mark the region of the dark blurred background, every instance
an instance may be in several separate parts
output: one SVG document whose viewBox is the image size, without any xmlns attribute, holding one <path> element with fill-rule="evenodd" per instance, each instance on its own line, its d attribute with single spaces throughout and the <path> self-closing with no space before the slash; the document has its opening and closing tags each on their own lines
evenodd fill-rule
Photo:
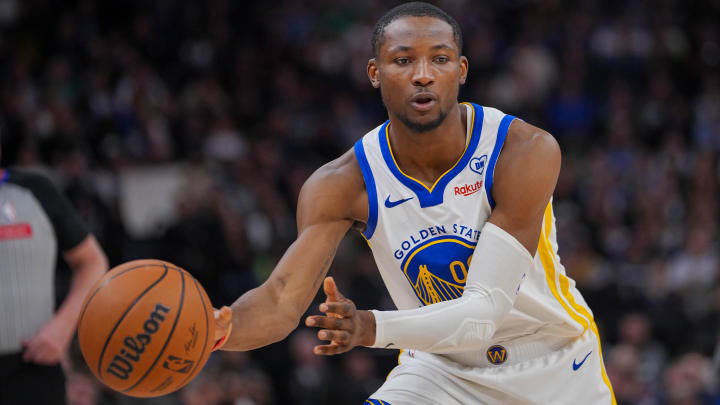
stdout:
<svg viewBox="0 0 720 405">
<path fill-rule="evenodd" d="M 375 0 L 175 1 L 101 1 L 0 0 L 0 124 L 3 165 L 45 172 L 65 191 L 101 242 L 113 265 L 136 258 L 161 258 L 185 267 L 203 283 L 215 305 L 230 304 L 239 294 L 263 282 L 295 235 L 295 208 L 299 188 L 315 168 L 347 151 L 355 140 L 387 118 L 378 93 L 370 86 L 365 72 L 372 26 L 379 16 L 400 2 Z M 720 0 L 499 1 L 449 0 L 434 2 L 457 19 L 463 29 L 470 71 L 460 99 L 496 107 L 552 132 L 563 148 L 563 168 L 555 196 L 561 258 L 593 310 L 603 336 L 605 361 L 619 404 L 719 404 L 718 387 L 720 302 L 718 242 L 718 199 L 720 122 Z M 259 405 L 264 404 L 359 404 L 380 385 L 396 361 L 397 352 L 361 349 L 331 359 L 312 355 L 315 333 L 302 326 L 285 341 L 250 353 L 216 353 L 201 375 L 178 394 L 151 400 L 136 400 L 107 391 L 89 374 L 75 347 L 67 367 L 69 400 L 72 405 L 107 404 Z M 393 309 L 367 247 L 354 233 L 343 242 L 330 272 L 360 308 Z M 69 277 L 63 272 L 57 280 L 61 295 Z"/>
</svg>

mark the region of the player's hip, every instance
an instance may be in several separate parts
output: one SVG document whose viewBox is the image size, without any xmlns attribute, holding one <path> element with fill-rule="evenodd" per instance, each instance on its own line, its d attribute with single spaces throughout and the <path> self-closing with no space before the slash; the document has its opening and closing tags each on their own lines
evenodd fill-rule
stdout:
<svg viewBox="0 0 720 405">
<path fill-rule="evenodd" d="M 451 360 L 446 356 L 412 351 L 404 352 L 400 357 L 400 363 L 390 374 L 387 381 L 373 397 L 383 399 L 392 404 L 396 402 L 403 403 L 403 392 L 413 391 L 413 381 L 417 380 L 417 394 L 428 400 L 415 403 L 447 403 L 434 401 L 448 397 L 456 398 L 457 403 L 504 404 L 565 404 L 570 403 L 613 404 L 612 392 L 604 370 L 599 342 L 595 333 L 590 330 L 553 350 L 554 344 L 559 344 L 560 340 L 547 344 L 544 349 L 539 345 L 522 347 L 520 343 L 506 347 L 506 361 L 496 365 L 489 361 L 489 366 L 470 366 Z M 436 387 L 433 382 L 438 382 Z"/>
</svg>

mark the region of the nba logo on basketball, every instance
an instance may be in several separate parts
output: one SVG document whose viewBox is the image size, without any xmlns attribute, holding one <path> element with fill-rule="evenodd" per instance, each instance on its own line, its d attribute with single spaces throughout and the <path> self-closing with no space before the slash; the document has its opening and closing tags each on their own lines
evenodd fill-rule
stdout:
<svg viewBox="0 0 720 405">
<path fill-rule="evenodd" d="M 487 357 L 488 361 L 492 364 L 497 365 L 501 364 L 505 362 L 507 358 L 507 350 L 503 346 L 499 345 L 494 345 L 487 349 Z"/>
</svg>

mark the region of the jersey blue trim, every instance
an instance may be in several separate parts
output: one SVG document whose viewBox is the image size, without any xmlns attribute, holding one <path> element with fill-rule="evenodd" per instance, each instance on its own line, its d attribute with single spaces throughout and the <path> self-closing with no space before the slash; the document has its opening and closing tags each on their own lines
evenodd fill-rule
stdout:
<svg viewBox="0 0 720 405">
<path fill-rule="evenodd" d="M 386 121 L 379 130 L 379 138 L 380 148 L 387 167 L 400 182 L 416 194 L 420 203 L 421 208 L 431 207 L 441 204 L 443 201 L 444 192 L 446 187 L 468 164 L 475 152 L 479 143 L 482 132 L 482 127 L 484 116 L 484 112 L 482 107 L 473 103 L 469 103 L 472 107 L 474 114 L 473 126 L 469 143 L 462 156 L 449 172 L 444 173 L 430 190 L 424 185 L 416 180 L 407 176 L 400 170 L 395 161 L 388 142 L 388 129 L 389 121 Z"/>
<path fill-rule="evenodd" d="M 369 398 L 364 403 L 364 405 L 370 404 L 371 405 L 391 405 L 390 402 L 377 399 Z"/>
<path fill-rule="evenodd" d="M 0 175 L 0 185 L 4 184 L 9 178 L 9 171 L 8 169 L 4 169 L 4 170 L 1 177 Z"/>
<path fill-rule="evenodd" d="M 495 208 L 495 202 L 492 196 L 492 190 L 494 170 L 495 165 L 506 138 L 507 132 L 511 123 L 516 117 L 509 115 L 504 115 L 499 126 L 495 145 L 489 161 L 488 167 L 485 178 L 485 185 L 486 193 L 491 209 Z"/>
<path fill-rule="evenodd" d="M 363 233 L 364 237 L 368 240 L 371 238 L 376 228 L 378 216 L 378 204 L 376 184 L 368 161 L 365 152 L 362 138 L 356 142 L 354 146 L 355 155 L 360 166 L 363 175 L 368 197 L 368 217 L 366 225 L 366 228 Z"/>
</svg>

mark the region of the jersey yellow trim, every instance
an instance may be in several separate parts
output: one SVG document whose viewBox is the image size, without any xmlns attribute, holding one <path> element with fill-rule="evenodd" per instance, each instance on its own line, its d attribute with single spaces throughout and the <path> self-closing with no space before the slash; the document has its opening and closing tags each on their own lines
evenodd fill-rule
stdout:
<svg viewBox="0 0 720 405">
<path fill-rule="evenodd" d="M 576 302 L 573 296 L 569 291 L 569 279 L 565 274 L 559 273 L 559 282 L 562 294 L 573 309 L 590 323 L 594 321 L 593 317 L 588 308 Z M 552 216 L 553 216 L 551 203 L 547 206 L 544 220 L 545 234 L 544 236 L 547 240 L 548 246 L 550 246 L 550 253 L 553 260 L 553 264 L 559 263 L 549 240 L 549 236 L 552 229 Z"/>
<path fill-rule="evenodd" d="M 552 212 L 550 203 L 549 202 L 545 212 L 544 225 L 541 230 L 541 235 L 538 247 L 538 254 L 545 272 L 546 280 L 554 297 L 558 301 L 568 314 L 574 320 L 583 327 L 583 334 L 589 328 L 589 322 L 573 311 L 565 301 L 560 296 L 556 282 L 556 269 L 554 261 L 554 256 L 552 252 L 552 246 L 548 237 L 550 229 Z"/>
<path fill-rule="evenodd" d="M 538 250 L 546 275 L 547 281 L 554 296 L 572 318 L 577 322 L 583 326 L 583 333 L 589 328 L 596 337 L 598 342 L 598 350 L 601 366 L 601 372 L 603 380 L 610 392 L 612 405 L 617 405 L 611 383 L 605 369 L 603 361 L 600 335 L 594 320 L 588 309 L 577 303 L 572 295 L 569 291 L 569 280 L 566 275 L 559 273 L 559 282 L 562 295 L 567 301 L 562 300 L 558 294 L 555 282 L 556 270 L 555 264 L 557 260 L 549 240 L 549 236 L 552 228 L 552 206 L 550 202 L 546 208 L 542 230 Z M 572 306 L 572 310 L 568 307 L 567 303 Z"/>
<path fill-rule="evenodd" d="M 593 317 L 590 313 L 589 309 L 576 302 L 573 296 L 569 291 L 569 279 L 564 273 L 558 273 L 559 283 L 562 295 L 576 312 L 588 321 L 588 323 L 593 322 Z M 547 240 L 548 246 L 550 246 L 549 250 L 553 260 L 553 264 L 559 263 L 549 240 L 549 236 L 552 228 L 552 207 L 550 203 L 546 209 L 544 220 L 545 234 L 544 236 Z"/>
<path fill-rule="evenodd" d="M 463 102 L 464 105 L 470 105 L 472 113 L 471 126 L 470 124 L 469 132 L 463 152 L 453 166 L 442 174 L 429 189 L 424 183 L 417 179 L 406 174 L 397 163 L 392 148 L 389 138 L 389 133 L 390 123 L 385 128 L 386 136 L 389 152 L 394 164 L 401 174 L 419 184 L 431 193 L 440 180 L 448 173 L 453 170 L 462 159 L 465 154 L 470 143 L 468 140 L 473 136 L 473 132 L 475 119 L 475 109 L 471 104 Z"/>
<path fill-rule="evenodd" d="M 370 249 L 372 250 L 372 245 L 371 243 L 363 233 L 364 232 L 360 232 L 360 234 L 366 242 Z"/>
<path fill-rule="evenodd" d="M 606 372 L 604 365 L 602 353 L 601 341 L 598 329 L 596 323 L 593 321 L 591 324 L 591 330 L 595 335 L 597 339 L 598 343 L 598 352 L 600 359 L 602 376 L 605 384 L 608 388 L 610 392 L 612 400 L 612 405 L 617 405 L 617 404 L 612 385 Z"/>
</svg>

